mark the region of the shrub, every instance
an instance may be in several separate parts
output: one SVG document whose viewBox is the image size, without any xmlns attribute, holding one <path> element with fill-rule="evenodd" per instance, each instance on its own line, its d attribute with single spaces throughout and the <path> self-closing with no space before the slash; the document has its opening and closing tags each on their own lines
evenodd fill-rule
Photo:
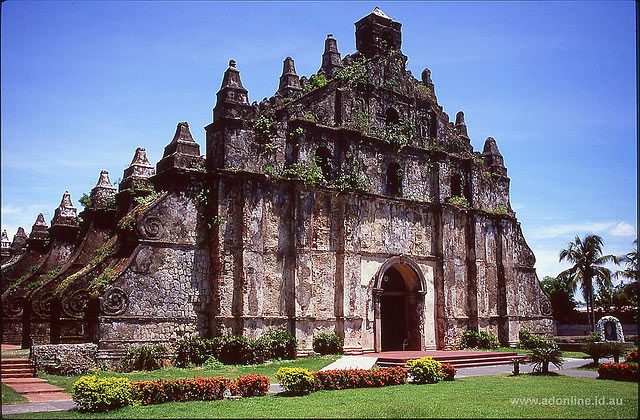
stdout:
<svg viewBox="0 0 640 420">
<path fill-rule="evenodd" d="M 490 349 L 498 347 L 498 341 L 492 333 L 488 331 L 476 331 L 468 329 L 463 331 L 461 343 L 461 348 L 471 348 Z"/>
<path fill-rule="evenodd" d="M 313 336 L 313 348 L 315 352 L 324 355 L 329 354 L 333 354 L 342 353 L 343 345 L 342 339 L 333 333 L 326 333 L 322 332 L 317 334 Z"/>
<path fill-rule="evenodd" d="M 441 370 L 443 374 L 444 375 L 443 380 L 448 381 L 453 381 L 456 373 L 457 371 L 454 366 L 448 363 L 441 363 Z"/>
<path fill-rule="evenodd" d="M 147 344 L 143 345 L 134 345 L 129 347 L 125 356 L 120 362 L 117 369 L 124 372 L 129 372 L 137 370 L 155 370 L 165 366 L 164 365 L 163 358 L 168 350 L 164 344 Z"/>
<path fill-rule="evenodd" d="M 445 375 L 442 369 L 442 364 L 429 356 L 407 361 L 406 365 L 409 373 L 412 377 L 414 382 L 418 384 L 432 383 L 436 383 L 443 379 Z"/>
<path fill-rule="evenodd" d="M 534 370 L 543 374 L 549 374 L 549 364 L 551 363 L 560 369 L 563 363 L 562 352 L 555 342 L 549 342 L 549 344 L 538 347 L 532 349 L 528 356 L 530 362 L 534 363 Z"/>
<path fill-rule="evenodd" d="M 73 385 L 73 399 L 80 411 L 97 412 L 101 412 L 126 406 L 133 403 L 133 393 L 131 384 L 127 378 L 113 377 L 106 378 L 93 375 L 87 375 L 79 378 Z"/>
<path fill-rule="evenodd" d="M 200 365 L 207 360 L 207 356 L 205 340 L 195 335 L 185 336 L 176 342 L 176 354 L 175 365 L 178 367 L 186 367 L 191 364 Z"/>
<path fill-rule="evenodd" d="M 581 348 L 583 352 L 589 355 L 592 359 L 594 364 L 598 364 L 600 359 L 608 356 L 610 351 L 606 342 L 600 342 L 590 341 L 585 344 Z"/>
<path fill-rule="evenodd" d="M 196 377 L 198 378 L 135 382 L 131 384 L 136 399 L 146 405 L 174 401 L 178 402 L 189 401 L 197 401 L 220 400 L 224 398 L 225 391 L 229 390 L 236 393 L 236 387 L 231 379 L 219 377 Z"/>
<path fill-rule="evenodd" d="M 288 393 L 295 395 L 300 395 L 307 394 L 315 389 L 315 379 L 313 374 L 308 369 L 300 368 L 293 368 L 281 367 L 275 374 L 276 378 Z"/>
<path fill-rule="evenodd" d="M 203 364 L 204 367 L 208 369 L 219 369 L 221 368 L 225 365 L 219 361 L 215 356 L 212 355 L 208 357 L 208 358 Z"/>
<path fill-rule="evenodd" d="M 638 349 L 637 347 L 632 349 L 626 354 L 625 358 L 626 362 L 632 362 L 636 363 L 640 362 L 640 358 L 638 353 Z"/>
<path fill-rule="evenodd" d="M 395 367 L 389 368 L 369 370 L 357 369 L 317 371 L 313 373 L 315 380 L 317 390 L 337 390 L 354 388 L 381 387 L 406 383 L 407 369 L 400 367 Z"/>
<path fill-rule="evenodd" d="M 638 375 L 638 363 L 603 363 L 598 369 L 599 379 L 607 379 L 623 381 L 632 381 L 637 382 L 639 378 Z"/>
<path fill-rule="evenodd" d="M 519 332 L 519 340 L 520 342 L 519 347 L 526 349 L 534 349 L 534 348 L 547 346 L 551 341 L 535 334 L 531 332 L 526 329 L 521 329 Z"/>
<path fill-rule="evenodd" d="M 257 339 L 257 344 L 262 351 L 265 359 L 291 359 L 295 358 L 297 343 L 296 337 L 284 328 L 270 330 Z"/>
<path fill-rule="evenodd" d="M 212 349 L 218 360 L 225 364 L 249 364 L 263 362 L 262 352 L 255 340 L 251 340 L 243 336 L 227 334 L 220 337 L 217 337 L 211 340 Z"/>
<path fill-rule="evenodd" d="M 247 375 L 241 376 L 236 379 L 235 384 L 238 393 L 244 397 L 262 396 L 267 394 L 270 384 L 269 380 L 266 376 L 249 374 Z"/>
<path fill-rule="evenodd" d="M 607 353 L 613 357 L 615 363 L 619 363 L 620 357 L 625 355 L 629 349 L 625 343 L 617 342 L 607 342 L 606 345 Z"/>
</svg>

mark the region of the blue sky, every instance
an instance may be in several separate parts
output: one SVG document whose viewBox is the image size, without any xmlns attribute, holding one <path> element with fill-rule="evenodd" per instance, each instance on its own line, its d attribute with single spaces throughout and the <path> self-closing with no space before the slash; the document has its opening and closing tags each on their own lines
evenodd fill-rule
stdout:
<svg viewBox="0 0 640 420">
<path fill-rule="evenodd" d="M 403 25 L 403 51 L 409 58 L 408 67 L 418 78 L 424 67 L 430 67 L 438 98 L 451 118 L 463 109 L 474 149 L 480 150 L 487 135 L 496 138 L 511 179 L 511 200 L 528 242 L 536 255 L 539 276 L 554 275 L 567 266 L 557 262 L 557 254 L 577 234 L 597 233 L 604 238 L 606 253 L 628 253 L 636 236 L 637 194 L 635 10 L 633 1 L 572 2 L 209 2 L 2 2 L 1 43 L 2 225 L 12 237 L 19 225 L 29 231 L 38 212 L 43 212 L 49 222 L 64 190 L 70 190 L 74 202 L 93 187 L 102 168 L 110 171 L 112 181 L 120 179 L 137 146 L 145 147 L 153 164 L 159 160 L 179 121 L 187 121 L 204 154 L 204 126 L 211 122 L 216 93 L 229 59 L 234 58 L 251 101 L 271 96 L 277 88 L 284 57 L 293 56 L 299 75 L 310 75 L 319 69 L 325 36 L 332 32 L 343 55 L 355 51 L 354 23 L 377 5 Z"/>
</svg>

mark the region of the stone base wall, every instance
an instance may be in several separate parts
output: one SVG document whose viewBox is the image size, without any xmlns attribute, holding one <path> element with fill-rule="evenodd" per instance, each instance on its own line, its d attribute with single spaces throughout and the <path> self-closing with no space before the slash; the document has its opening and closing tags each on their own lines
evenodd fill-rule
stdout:
<svg viewBox="0 0 640 420">
<path fill-rule="evenodd" d="M 91 343 L 85 343 L 81 344 L 34 345 L 32 349 L 32 360 L 35 364 L 37 369 L 49 373 L 59 375 L 77 375 L 86 373 L 89 369 L 97 367 L 97 356 L 98 348 L 97 344 Z"/>
</svg>

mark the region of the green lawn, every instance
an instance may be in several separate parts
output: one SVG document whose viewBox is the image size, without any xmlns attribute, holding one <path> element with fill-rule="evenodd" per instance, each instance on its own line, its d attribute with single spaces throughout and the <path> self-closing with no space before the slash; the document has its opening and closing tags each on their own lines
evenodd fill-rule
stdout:
<svg viewBox="0 0 640 420">
<path fill-rule="evenodd" d="M 26 403 L 27 399 L 23 396 L 5 384 L 1 384 L 1 404 L 4 405 Z"/>
<path fill-rule="evenodd" d="M 102 372 L 101 375 L 108 376 L 121 376 L 129 378 L 132 381 L 138 381 L 162 379 L 167 379 L 188 378 L 200 376 L 220 376 L 232 378 L 247 374 L 259 374 L 267 376 L 273 382 L 275 382 L 275 373 L 281 366 L 306 368 L 312 370 L 318 370 L 331 363 L 341 356 L 332 355 L 330 356 L 324 356 L 308 357 L 291 360 L 275 361 L 259 365 L 227 365 L 217 369 L 193 368 L 186 369 L 176 368 L 168 368 L 145 372 L 121 373 L 109 371 Z M 73 384 L 80 376 L 66 376 L 50 375 L 39 371 L 38 376 L 53 384 L 61 387 L 70 392 Z"/>
<path fill-rule="evenodd" d="M 83 414 L 76 411 L 42 413 L 11 416 L 6 418 L 246 418 L 325 418 L 329 417 L 372 418 L 378 417 L 525 418 L 636 418 L 638 410 L 638 385 L 634 383 L 559 376 L 548 377 L 527 375 L 514 376 L 501 376 L 460 378 L 454 381 L 427 385 L 401 385 L 392 387 L 318 392 L 302 397 L 266 397 L 206 402 L 172 403 L 148 406 L 130 407 L 102 414 Z M 578 399 L 591 398 L 589 406 Z M 530 398 L 528 404 L 514 398 Z"/>
</svg>

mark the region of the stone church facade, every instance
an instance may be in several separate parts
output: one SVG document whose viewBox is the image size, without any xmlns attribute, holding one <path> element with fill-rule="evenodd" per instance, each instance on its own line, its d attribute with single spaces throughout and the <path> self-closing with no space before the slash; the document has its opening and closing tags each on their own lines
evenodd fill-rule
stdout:
<svg viewBox="0 0 640 420">
<path fill-rule="evenodd" d="M 462 111 L 452 123 L 438 102 L 428 68 L 418 81 L 405 67 L 407 57 L 401 53 L 401 25 L 378 9 L 356 22 L 356 52 L 343 58 L 332 35 L 327 36 L 320 70 L 310 78 L 297 76 L 293 59 L 286 57 L 275 96 L 250 104 L 235 61 L 228 63 L 213 111 L 213 122 L 206 127 L 206 149 L 203 157 L 187 123 L 180 123 L 161 160 L 153 167 L 140 147 L 116 191 L 103 171 L 79 222 L 68 194 L 64 196 L 49 229 L 39 217 L 24 248 L 3 265 L 3 342 L 98 342 L 102 359 L 118 358 L 129 344 L 171 341 L 189 333 L 214 336 L 229 332 L 254 337 L 273 327 L 285 327 L 296 335 L 299 355 L 311 354 L 313 333 L 328 331 L 343 337 L 347 354 L 386 350 L 450 349 L 456 346 L 464 328 L 492 331 L 503 344 L 516 344 L 522 327 L 545 335 L 551 332 L 550 304 L 539 286 L 532 254 L 509 202 L 509 178 L 495 140 L 488 137 L 481 153 L 472 149 Z"/>
</svg>

